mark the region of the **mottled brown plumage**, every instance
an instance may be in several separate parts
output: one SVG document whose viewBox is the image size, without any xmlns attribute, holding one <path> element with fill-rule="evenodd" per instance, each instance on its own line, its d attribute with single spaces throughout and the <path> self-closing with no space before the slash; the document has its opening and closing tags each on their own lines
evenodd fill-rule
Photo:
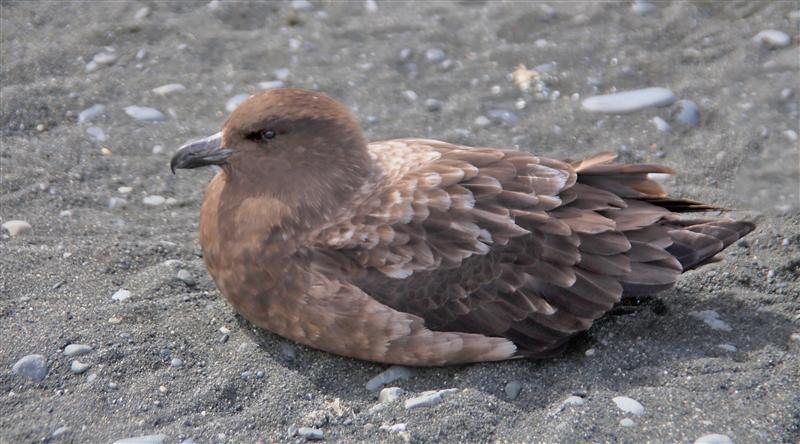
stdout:
<svg viewBox="0 0 800 444">
<path fill-rule="evenodd" d="M 647 174 L 675 172 L 666 166 L 610 164 L 616 155 L 604 152 L 579 161 L 547 159 L 516 151 L 467 147 L 432 140 L 403 139 L 367 144 L 359 127 L 346 108 L 321 93 L 291 89 L 260 92 L 236 108 L 217 135 L 180 148 L 172 159 L 172 169 L 218 164 L 223 168 L 208 187 L 200 215 L 200 240 L 207 267 L 218 288 L 236 310 L 253 323 L 285 337 L 329 352 L 374 361 L 412 365 L 441 365 L 554 355 L 562 350 L 570 337 L 584 330 L 625 297 L 657 293 L 673 287 L 682 272 L 714 260 L 714 255 L 754 229 L 754 224 L 724 218 L 681 220 L 677 212 L 705 211 L 717 207 L 665 197 L 664 189 Z"/>
</svg>

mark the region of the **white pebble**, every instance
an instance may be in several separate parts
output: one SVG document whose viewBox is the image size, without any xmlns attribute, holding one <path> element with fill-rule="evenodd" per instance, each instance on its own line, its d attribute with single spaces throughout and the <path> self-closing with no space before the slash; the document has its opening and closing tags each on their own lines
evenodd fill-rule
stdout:
<svg viewBox="0 0 800 444">
<path fill-rule="evenodd" d="M 714 311 L 708 310 L 698 312 L 694 311 L 687 314 L 690 316 L 703 321 L 713 329 L 718 330 L 726 331 L 730 331 L 733 329 L 723 321 L 719 319 L 720 315 Z"/>
<path fill-rule="evenodd" d="M 238 94 L 229 99 L 226 103 L 225 108 L 227 112 L 231 112 L 237 108 L 241 103 L 248 99 L 252 95 L 248 94 Z"/>
<path fill-rule="evenodd" d="M 671 128 L 669 124 L 663 119 L 657 116 L 652 119 L 652 121 L 656 127 L 659 131 L 667 133 L 671 132 Z"/>
<path fill-rule="evenodd" d="M 165 116 L 161 112 L 153 108 L 147 107 L 132 106 L 124 107 L 125 113 L 137 120 L 146 121 L 165 121 Z"/>
<path fill-rule="evenodd" d="M 152 149 L 152 154 L 159 154 L 159 153 L 163 152 L 163 147 L 159 145 L 155 145 Z"/>
<path fill-rule="evenodd" d="M 70 367 L 70 371 L 75 374 L 81 374 L 85 372 L 90 368 L 91 368 L 91 364 L 86 363 L 82 363 L 78 361 L 73 361 Z"/>
<path fill-rule="evenodd" d="M 99 53 L 92 57 L 92 62 L 96 63 L 99 66 L 107 66 L 113 64 L 117 60 L 117 56 L 113 54 L 105 53 Z"/>
<path fill-rule="evenodd" d="M 486 127 L 490 125 L 491 121 L 488 117 L 484 116 L 479 116 L 474 120 L 474 124 L 479 127 Z"/>
<path fill-rule="evenodd" d="M 152 92 L 157 95 L 164 96 L 166 95 L 180 92 L 185 91 L 186 87 L 181 84 L 175 83 L 171 83 L 173 84 L 168 84 L 160 86 L 156 88 L 152 89 Z"/>
<path fill-rule="evenodd" d="M 665 88 L 655 87 L 613 94 L 601 95 L 588 98 L 582 102 L 582 106 L 585 110 L 593 112 L 600 112 L 608 114 L 623 114 L 630 113 L 652 107 L 662 107 L 672 104 L 676 98 L 673 92 Z"/>
<path fill-rule="evenodd" d="M 631 11 L 637 14 L 642 15 L 653 13 L 658 11 L 658 9 L 655 5 L 646 2 L 636 1 L 631 7 Z"/>
<path fill-rule="evenodd" d="M 134 20 L 139 21 L 140 21 L 144 19 L 148 16 L 150 12 L 150 8 L 145 6 L 138 10 L 134 16 Z"/>
<path fill-rule="evenodd" d="M 419 98 L 418 97 L 417 93 L 411 90 L 407 90 L 403 92 L 404 97 L 410 101 L 415 101 Z"/>
<path fill-rule="evenodd" d="M 71 210 L 65 210 L 59 213 L 60 218 L 61 217 L 67 217 L 72 215 L 72 214 Z"/>
<path fill-rule="evenodd" d="M 626 397 L 616 397 L 612 399 L 616 404 L 619 408 L 627 413 L 631 413 L 640 416 L 644 414 L 644 407 L 637 401 L 633 399 Z"/>
<path fill-rule="evenodd" d="M 92 140 L 102 142 L 107 140 L 109 138 L 105 134 L 102 128 L 96 126 L 92 126 L 86 129 L 86 133 L 90 136 Z"/>
<path fill-rule="evenodd" d="M 789 140 L 793 141 L 793 142 L 798 140 L 798 133 L 795 131 L 790 129 L 783 132 L 783 133 Z"/>
<path fill-rule="evenodd" d="M 71 357 L 78 356 L 86 354 L 91 352 L 92 350 L 91 346 L 80 344 L 71 344 L 64 348 L 63 355 Z"/>
<path fill-rule="evenodd" d="M 32 232 L 32 226 L 25 221 L 17 220 L 12 220 L 2 224 L 0 226 L 8 231 L 11 236 L 19 236 L 29 234 Z"/>
<path fill-rule="evenodd" d="M 432 62 L 438 62 L 442 61 L 446 58 L 446 54 L 442 49 L 428 49 L 425 54 L 427 59 Z"/>
<path fill-rule="evenodd" d="M 788 46 L 792 40 L 789 35 L 781 31 L 772 29 L 760 31 L 753 39 L 754 41 L 768 47 L 772 47 L 779 48 Z"/>
<path fill-rule="evenodd" d="M 306 0 L 293 0 L 291 3 L 292 8 L 296 10 L 310 11 L 314 11 L 314 7 L 312 3 Z"/>
<path fill-rule="evenodd" d="M 571 396 L 565 400 L 563 404 L 568 405 L 574 405 L 581 406 L 583 405 L 585 401 L 582 397 L 578 396 Z"/>
<path fill-rule="evenodd" d="M 396 387 L 390 387 L 382 389 L 379 395 L 379 402 L 385 404 L 389 404 L 395 402 L 404 392 L 402 388 Z"/>
<path fill-rule="evenodd" d="M 124 290 L 118 290 L 113 296 L 112 294 L 112 299 L 121 302 L 123 302 L 131 298 L 132 294 L 131 292 L 123 289 Z"/>
<path fill-rule="evenodd" d="M 732 352 L 736 352 L 738 350 L 737 349 L 734 345 L 728 344 L 720 344 L 719 343 L 718 348 L 728 351 Z"/>
<path fill-rule="evenodd" d="M 284 86 L 284 82 L 280 80 L 275 80 L 277 81 L 269 81 L 259 82 L 259 84 L 258 84 L 261 89 L 266 90 L 285 87 Z"/>
<path fill-rule="evenodd" d="M 275 78 L 281 81 L 287 81 L 290 75 L 290 70 L 287 68 L 283 68 L 274 71 Z"/>
<path fill-rule="evenodd" d="M 701 437 L 694 441 L 694 444 L 734 444 L 734 441 L 726 435 L 716 434 L 708 434 L 710 435 L 705 435 Z"/>
<path fill-rule="evenodd" d="M 375 13 L 378 11 L 378 7 L 376 2 L 374 1 L 376 0 L 367 0 L 364 2 L 365 10 L 369 13 Z"/>
<path fill-rule="evenodd" d="M 629 418 L 625 418 L 620 421 L 620 425 L 624 427 L 631 427 L 635 426 L 635 424 L 633 420 Z"/>
<path fill-rule="evenodd" d="M 593 348 L 589 348 L 591 349 L 586 350 L 585 355 L 588 356 L 592 356 L 596 354 L 596 350 Z"/>
<path fill-rule="evenodd" d="M 57 429 L 51 434 L 51 438 L 55 439 L 60 437 L 66 434 L 70 431 L 70 428 L 66 426 L 62 426 Z"/>
<path fill-rule="evenodd" d="M 142 202 L 147 205 L 154 206 L 156 206 L 164 204 L 166 200 L 164 197 L 156 195 L 153 195 L 143 198 Z"/>
<path fill-rule="evenodd" d="M 78 116 L 78 123 L 82 123 L 87 122 L 96 118 L 102 115 L 105 109 L 105 106 L 101 104 L 96 104 L 92 106 L 81 111 Z"/>
<path fill-rule="evenodd" d="M 121 439 L 113 442 L 112 444 L 160 444 L 167 439 L 167 435 L 163 434 L 157 434 L 155 435 L 147 435 Z"/>
<path fill-rule="evenodd" d="M 393 365 L 386 370 L 367 382 L 366 387 L 367 391 L 374 391 L 383 386 L 400 379 L 407 379 L 417 374 L 407 367 L 397 365 Z"/>
</svg>

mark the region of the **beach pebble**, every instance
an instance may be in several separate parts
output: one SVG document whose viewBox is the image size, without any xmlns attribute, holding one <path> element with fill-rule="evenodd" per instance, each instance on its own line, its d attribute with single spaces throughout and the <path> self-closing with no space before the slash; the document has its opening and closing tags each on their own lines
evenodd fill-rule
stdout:
<svg viewBox="0 0 800 444">
<path fill-rule="evenodd" d="M 97 379 L 97 375 L 96 373 L 92 373 L 86 377 L 86 381 L 87 383 L 91 383 L 95 381 Z"/>
<path fill-rule="evenodd" d="M 70 430 L 70 428 L 66 426 L 62 426 L 57 429 L 51 434 L 51 438 L 54 439 L 58 438 L 67 434 Z"/>
<path fill-rule="evenodd" d="M 280 88 L 284 87 L 284 82 L 280 80 L 277 80 L 273 81 L 269 81 L 259 82 L 258 84 L 261 89 L 266 90 Z"/>
<path fill-rule="evenodd" d="M 625 418 L 620 421 L 620 425 L 624 427 L 631 427 L 635 426 L 635 425 L 634 421 L 629 418 Z"/>
<path fill-rule="evenodd" d="M 276 78 L 280 81 L 287 81 L 290 75 L 290 70 L 287 68 L 282 68 L 274 71 L 274 74 Z"/>
<path fill-rule="evenodd" d="M 133 188 L 128 186 L 125 186 L 117 188 L 117 192 L 121 194 L 129 194 L 133 192 Z"/>
<path fill-rule="evenodd" d="M 250 94 L 238 94 L 230 98 L 226 103 L 225 108 L 227 112 L 231 112 L 236 109 L 239 105 L 251 96 Z"/>
<path fill-rule="evenodd" d="M 652 121 L 655 125 L 658 131 L 659 131 L 667 133 L 671 132 L 671 128 L 669 124 L 665 120 L 660 117 L 657 116 L 652 119 Z"/>
<path fill-rule="evenodd" d="M 754 41 L 768 47 L 780 48 L 788 46 L 791 41 L 791 37 L 782 31 L 771 29 L 760 31 L 753 39 Z"/>
<path fill-rule="evenodd" d="M 296 10 L 308 11 L 312 11 L 314 10 L 314 6 L 313 5 L 310 1 L 304 0 L 292 0 L 291 5 L 292 8 Z"/>
<path fill-rule="evenodd" d="M 719 319 L 720 315 L 714 311 L 708 310 L 698 312 L 694 311 L 687 314 L 691 317 L 701 320 L 712 328 L 712 329 L 726 331 L 730 331 L 733 329 L 723 321 Z"/>
<path fill-rule="evenodd" d="M 112 294 L 112 299 L 121 302 L 123 302 L 131 298 L 132 294 L 130 291 L 122 289 L 123 290 L 118 290 L 113 296 Z"/>
<path fill-rule="evenodd" d="M 795 131 L 790 129 L 783 132 L 783 133 L 787 138 L 788 139 L 793 142 L 798 140 L 798 133 Z"/>
<path fill-rule="evenodd" d="M 478 116 L 474 121 L 474 124 L 479 127 L 486 127 L 492 124 L 491 120 L 488 117 L 484 116 L 480 115 L 482 116 Z"/>
<path fill-rule="evenodd" d="M 177 358 L 173 358 L 170 363 L 171 366 L 174 367 L 181 367 L 185 364 L 184 363 L 181 359 Z"/>
<path fill-rule="evenodd" d="M 378 12 L 378 8 L 377 4 L 375 0 L 367 0 L 364 2 L 364 6 L 367 13 L 374 13 Z"/>
<path fill-rule="evenodd" d="M 658 8 L 654 5 L 650 3 L 638 1 L 635 1 L 631 7 L 631 11 L 637 14 L 642 15 L 653 13 L 658 11 Z"/>
<path fill-rule="evenodd" d="M 182 92 L 186 89 L 182 84 L 174 83 L 172 84 L 168 84 L 157 87 L 151 90 L 156 95 L 164 96 L 170 94 Z"/>
<path fill-rule="evenodd" d="M 790 339 L 794 341 L 800 342 L 800 333 L 793 333 L 790 335 Z"/>
<path fill-rule="evenodd" d="M 582 106 L 586 111 L 606 113 L 607 114 L 623 114 L 630 113 L 653 107 L 662 107 L 672 104 L 676 99 L 675 94 L 666 88 L 656 87 L 641 89 L 613 94 L 601 95 L 588 98 L 582 102 Z"/>
<path fill-rule="evenodd" d="M 153 108 L 148 107 L 132 106 L 128 106 L 124 108 L 125 113 L 137 120 L 150 122 L 163 121 L 165 120 L 165 116 L 159 111 Z"/>
<path fill-rule="evenodd" d="M 644 407 L 637 401 L 633 399 L 626 397 L 615 397 L 611 400 L 613 400 L 619 408 L 627 413 L 631 413 L 640 416 L 644 414 Z"/>
<path fill-rule="evenodd" d="M 506 384 L 504 391 L 510 400 L 515 400 L 519 395 L 523 386 L 517 381 L 512 381 Z"/>
<path fill-rule="evenodd" d="M 150 8 L 145 6 L 141 8 L 136 12 L 134 16 L 134 20 L 139 21 L 143 20 L 144 19 L 148 16 L 150 12 Z"/>
<path fill-rule="evenodd" d="M 407 379 L 416 375 L 416 373 L 407 367 L 397 365 L 393 365 L 383 372 L 368 381 L 365 388 L 369 391 L 374 391 L 383 386 L 400 379 Z"/>
<path fill-rule="evenodd" d="M 426 59 L 434 63 L 443 61 L 447 57 L 444 51 L 440 49 L 430 49 L 425 52 Z"/>
<path fill-rule="evenodd" d="M 565 400 L 563 404 L 568 405 L 573 405 L 582 406 L 585 402 L 583 398 L 579 396 L 570 396 Z"/>
<path fill-rule="evenodd" d="M 96 104 L 92 106 L 81 111 L 78 116 L 78 123 L 84 123 L 92 120 L 102 115 L 105 110 L 105 106 L 101 104 Z"/>
<path fill-rule="evenodd" d="M 86 363 L 82 363 L 78 361 L 74 361 L 71 363 L 70 370 L 75 374 L 81 374 L 85 372 L 90 368 L 91 368 L 91 364 Z"/>
<path fill-rule="evenodd" d="M 438 111 L 442 109 L 443 105 L 444 104 L 440 101 L 435 99 L 427 99 L 425 102 L 425 107 L 427 111 L 432 112 Z"/>
<path fill-rule="evenodd" d="M 152 195 L 144 198 L 143 198 L 142 202 L 147 205 L 156 206 L 164 204 L 166 200 L 164 197 L 156 195 Z"/>
<path fill-rule="evenodd" d="M 679 103 L 681 107 L 681 111 L 677 114 L 676 118 L 681 121 L 694 127 L 697 127 L 699 124 L 699 119 L 698 115 L 699 111 L 698 107 L 693 101 L 689 100 L 681 100 Z"/>
<path fill-rule="evenodd" d="M 92 126 L 86 129 L 86 133 L 90 136 L 92 140 L 102 142 L 107 140 L 109 138 L 105 134 L 102 128 L 96 126 Z"/>
<path fill-rule="evenodd" d="M 705 435 L 701 437 L 694 441 L 694 444 L 734 444 L 734 441 L 726 435 L 716 434 L 708 434 L 710 435 Z"/>
<path fill-rule="evenodd" d="M 112 444 L 161 444 L 168 436 L 164 434 L 156 434 L 154 435 L 147 435 L 121 439 L 113 442 Z"/>
<path fill-rule="evenodd" d="M 60 217 L 67 217 L 72 216 L 72 211 L 70 210 L 63 210 L 65 211 L 61 211 L 59 214 Z"/>
<path fill-rule="evenodd" d="M 718 348 L 728 351 L 732 352 L 736 352 L 738 350 L 737 349 L 734 345 L 728 344 L 720 344 L 719 343 Z"/>
<path fill-rule="evenodd" d="M 324 435 L 322 431 L 318 429 L 314 428 L 305 427 L 301 427 L 296 431 L 297 435 L 304 437 L 308 440 L 324 440 Z"/>
<path fill-rule="evenodd" d="M 92 350 L 91 346 L 80 344 L 71 344 L 66 346 L 62 355 L 72 357 L 83 355 L 91 352 Z"/>
<path fill-rule="evenodd" d="M 17 361 L 12 367 L 12 373 L 30 378 L 36 381 L 42 381 L 46 376 L 48 371 L 47 360 L 43 355 L 33 354 L 24 357 Z"/>
<path fill-rule="evenodd" d="M 111 53 L 99 53 L 92 57 L 92 62 L 99 66 L 107 66 L 113 64 L 117 60 L 117 56 Z"/>
<path fill-rule="evenodd" d="M 387 404 L 395 402 L 401 395 L 405 393 L 404 390 L 398 387 L 390 387 L 382 389 L 379 395 L 379 402 Z"/>
<path fill-rule="evenodd" d="M 444 396 L 452 394 L 459 393 L 460 389 L 452 388 L 454 389 L 448 389 L 424 392 L 421 396 L 407 400 L 404 405 L 405 409 L 412 409 L 420 407 L 430 407 L 438 404 L 442 402 Z"/>
<path fill-rule="evenodd" d="M 404 97 L 408 100 L 413 102 L 417 100 L 419 98 L 418 97 L 417 93 L 411 90 L 407 90 L 403 92 Z"/>
<path fill-rule="evenodd" d="M 32 232 L 32 226 L 25 221 L 17 220 L 11 220 L 0 225 L 3 228 L 8 231 L 11 236 L 17 236 L 29 234 Z"/>
<path fill-rule="evenodd" d="M 291 362 L 296 359 L 296 351 L 294 347 L 287 343 L 284 342 L 280 343 L 280 348 L 285 360 Z"/>
<path fill-rule="evenodd" d="M 188 286 L 192 286 L 196 285 L 196 282 L 192 275 L 187 271 L 185 270 L 179 270 L 177 274 L 177 278 L 182 281 Z"/>
<path fill-rule="evenodd" d="M 486 112 L 486 116 L 490 119 L 496 123 L 501 123 L 511 125 L 517 123 L 517 119 L 516 115 L 512 112 L 504 110 L 490 110 Z"/>
</svg>

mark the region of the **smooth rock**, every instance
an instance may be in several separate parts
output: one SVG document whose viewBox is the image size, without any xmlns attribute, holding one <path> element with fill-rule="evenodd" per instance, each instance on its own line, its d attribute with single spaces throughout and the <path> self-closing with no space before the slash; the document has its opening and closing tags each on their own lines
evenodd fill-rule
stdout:
<svg viewBox="0 0 800 444">
<path fill-rule="evenodd" d="M 259 82 L 258 86 L 264 90 L 266 90 L 285 87 L 284 86 L 284 82 L 280 80 L 275 80 L 277 81 L 269 81 Z"/>
<path fill-rule="evenodd" d="M 511 381 L 506 385 L 504 390 L 510 400 L 515 400 L 519 395 L 523 386 L 517 381 Z"/>
<path fill-rule="evenodd" d="M 733 329 L 723 321 L 719 319 L 720 315 L 714 311 L 708 310 L 698 312 L 694 311 L 687 314 L 694 318 L 701 320 L 712 328 L 712 329 L 726 331 L 730 331 Z"/>
<path fill-rule="evenodd" d="M 623 114 L 630 113 L 653 107 L 662 107 L 672 104 L 676 99 L 675 94 L 666 88 L 656 87 L 641 89 L 613 94 L 601 95 L 588 98 L 582 102 L 582 106 L 586 111 L 606 113 L 607 114 Z"/>
<path fill-rule="evenodd" d="M 57 429 L 51 434 L 51 438 L 54 439 L 58 438 L 67 434 L 70 430 L 70 428 L 66 426 L 62 426 Z"/>
<path fill-rule="evenodd" d="M 507 124 L 511 125 L 517 123 L 517 119 L 516 115 L 512 112 L 504 110 L 489 110 L 485 113 L 487 117 L 496 123 L 500 123 Z"/>
<path fill-rule="evenodd" d="M 650 14 L 658 11 L 658 9 L 655 5 L 646 2 L 636 1 L 631 7 L 631 11 L 637 14 L 642 15 Z"/>
<path fill-rule="evenodd" d="M 148 16 L 150 12 L 150 8 L 145 6 L 141 8 L 136 12 L 134 16 L 134 20 L 139 21 L 143 20 L 144 19 Z"/>
<path fill-rule="evenodd" d="M 694 441 L 694 444 L 734 444 L 734 441 L 726 435 L 716 434 L 708 434 L 710 435 L 705 435 L 701 437 Z"/>
<path fill-rule="evenodd" d="M 250 94 L 237 94 L 231 98 L 227 101 L 225 107 L 226 111 L 230 113 L 234 110 L 243 102 L 251 96 Z"/>
<path fill-rule="evenodd" d="M 633 399 L 626 397 L 615 397 L 612 399 L 620 409 L 628 413 L 631 413 L 640 416 L 644 414 L 644 407 L 637 401 Z"/>
<path fill-rule="evenodd" d="M 314 7 L 312 3 L 306 0 L 292 0 L 291 5 L 292 8 L 296 10 L 310 11 L 314 11 Z"/>
<path fill-rule="evenodd" d="M 97 378 L 97 374 L 95 373 L 93 373 L 87 376 L 86 381 L 87 383 L 91 383 L 95 381 Z"/>
<path fill-rule="evenodd" d="M 143 198 L 142 202 L 147 205 L 156 206 L 164 204 L 167 201 L 164 197 L 156 195 L 152 195 L 144 198 Z"/>
<path fill-rule="evenodd" d="M 24 357 L 17 361 L 12 367 L 12 373 L 32 379 L 36 381 L 42 381 L 46 376 L 48 371 L 47 360 L 43 355 L 33 354 Z"/>
<path fill-rule="evenodd" d="M 173 358 L 171 361 L 170 365 L 173 367 L 181 367 L 185 364 L 184 363 L 181 359 L 177 358 Z"/>
<path fill-rule="evenodd" d="M 565 400 L 564 403 L 566 405 L 574 405 L 581 406 L 583 405 L 585 401 L 582 397 L 578 396 L 571 396 Z"/>
<path fill-rule="evenodd" d="M 486 127 L 492 124 L 491 120 L 488 117 L 484 116 L 480 115 L 482 116 L 478 116 L 474 121 L 474 124 L 479 127 Z"/>
<path fill-rule="evenodd" d="M 113 64 L 117 60 L 117 56 L 113 54 L 109 53 L 99 53 L 92 57 L 92 61 L 99 66 L 107 66 Z"/>
<path fill-rule="evenodd" d="M 676 118 L 681 121 L 694 127 L 697 127 L 699 124 L 699 109 L 697 105 L 693 101 L 689 100 L 681 100 L 679 103 L 681 107 L 681 111 L 677 114 Z"/>
<path fill-rule="evenodd" d="M 430 49 L 426 51 L 425 55 L 428 60 L 435 63 L 445 60 L 446 56 L 445 52 L 440 49 Z"/>
<path fill-rule="evenodd" d="M 367 13 L 374 13 L 378 12 L 378 8 L 377 3 L 375 0 L 367 0 L 364 2 L 364 6 Z"/>
<path fill-rule="evenodd" d="M 407 367 L 397 365 L 393 365 L 386 370 L 367 382 L 366 387 L 367 391 L 374 391 L 383 386 L 400 379 L 407 379 L 416 375 L 416 373 Z"/>
<path fill-rule="evenodd" d="M 635 425 L 634 421 L 631 419 L 629 418 L 625 418 L 620 421 L 620 425 L 624 427 L 634 427 Z"/>
<path fill-rule="evenodd" d="M 718 348 L 731 352 L 735 352 L 738 350 L 737 349 L 734 345 L 728 344 L 720 344 L 719 343 Z"/>
<path fill-rule="evenodd" d="M 434 406 L 442 402 L 442 397 L 437 393 L 430 394 L 417 397 L 406 400 L 404 405 L 405 409 L 412 409 L 422 407 L 429 407 Z"/>
<path fill-rule="evenodd" d="M 161 444 L 168 436 L 164 434 L 156 434 L 154 435 L 147 435 L 141 436 L 122 439 L 113 442 L 112 444 Z"/>
<path fill-rule="evenodd" d="M 287 81 L 290 75 L 290 70 L 287 68 L 282 68 L 274 71 L 274 74 L 277 79 L 281 81 Z"/>
<path fill-rule="evenodd" d="M 760 31 L 753 39 L 754 41 L 768 47 L 780 48 L 788 46 L 791 42 L 791 37 L 782 31 L 771 29 Z"/>
<path fill-rule="evenodd" d="M 62 354 L 66 356 L 73 357 L 83 355 L 91 352 L 92 348 L 90 346 L 81 344 L 71 344 L 66 346 Z"/>
<path fill-rule="evenodd" d="M 297 435 L 304 437 L 309 440 L 324 440 L 324 435 L 322 431 L 318 429 L 306 427 L 300 427 L 297 431 Z"/>
<path fill-rule="evenodd" d="M 188 271 L 181 269 L 183 270 L 179 270 L 177 274 L 177 278 L 182 281 L 188 286 L 192 286 L 196 285 L 195 279 L 193 277 Z"/>
<path fill-rule="evenodd" d="M 296 359 L 296 351 L 289 343 L 281 342 L 280 347 L 281 351 L 287 361 L 291 362 Z"/>
<path fill-rule="evenodd" d="M 122 289 L 117 291 L 113 296 L 112 294 L 112 299 L 121 302 L 123 302 L 127 300 L 132 296 L 132 292 Z"/>
<path fill-rule="evenodd" d="M 660 117 L 657 116 L 652 119 L 652 121 L 655 125 L 658 131 L 669 133 L 671 132 L 671 128 L 669 124 L 665 120 Z"/>
<path fill-rule="evenodd" d="M 411 90 L 407 90 L 403 92 L 404 97 L 408 100 L 413 102 L 417 100 L 419 98 L 418 97 L 417 93 Z"/>
<path fill-rule="evenodd" d="M 390 387 L 382 389 L 379 395 L 379 402 L 386 404 L 395 402 L 401 395 L 405 393 L 404 390 L 398 387 Z"/>
<path fill-rule="evenodd" d="M 164 121 L 165 117 L 163 113 L 153 108 L 147 107 L 133 106 L 129 106 L 124 108 L 125 113 L 137 120 L 144 121 L 154 122 L 159 121 Z"/>
<path fill-rule="evenodd" d="M 427 99 L 425 102 L 425 107 L 427 111 L 432 112 L 438 111 L 442 109 L 443 105 L 444 104 L 440 101 L 435 99 Z"/>
<path fill-rule="evenodd" d="M 78 116 L 78 123 L 84 123 L 92 120 L 102 115 L 105 109 L 105 106 L 101 104 L 96 104 L 92 106 L 81 111 Z"/>
<path fill-rule="evenodd" d="M 85 132 L 93 139 L 91 140 L 102 142 L 108 140 L 108 138 L 105 134 L 102 128 L 96 126 L 92 126 L 87 128 Z"/>
<path fill-rule="evenodd" d="M 85 372 L 90 368 L 91 368 L 91 364 L 86 363 L 82 363 L 78 361 L 74 361 L 71 363 L 70 370 L 75 374 L 81 374 Z"/>
<path fill-rule="evenodd" d="M 11 220 L 4 223 L 0 226 L 8 231 L 11 236 L 19 236 L 29 234 L 32 232 L 32 226 L 25 221 L 17 220 Z"/>
<path fill-rule="evenodd" d="M 182 92 L 186 89 L 182 84 L 175 83 L 171 84 L 168 84 L 152 89 L 152 92 L 157 95 L 164 96 L 170 94 Z"/>
</svg>

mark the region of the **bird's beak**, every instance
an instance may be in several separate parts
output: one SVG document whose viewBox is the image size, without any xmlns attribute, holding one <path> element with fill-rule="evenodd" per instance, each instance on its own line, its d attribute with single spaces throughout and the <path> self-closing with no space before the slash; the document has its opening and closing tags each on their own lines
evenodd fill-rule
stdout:
<svg viewBox="0 0 800 444">
<path fill-rule="evenodd" d="M 222 132 L 219 132 L 212 136 L 192 142 L 181 147 L 176 151 L 171 160 L 170 165 L 173 174 L 176 169 L 189 169 L 212 165 L 218 165 L 222 163 L 229 157 L 238 151 L 223 148 L 222 143 Z"/>
</svg>

